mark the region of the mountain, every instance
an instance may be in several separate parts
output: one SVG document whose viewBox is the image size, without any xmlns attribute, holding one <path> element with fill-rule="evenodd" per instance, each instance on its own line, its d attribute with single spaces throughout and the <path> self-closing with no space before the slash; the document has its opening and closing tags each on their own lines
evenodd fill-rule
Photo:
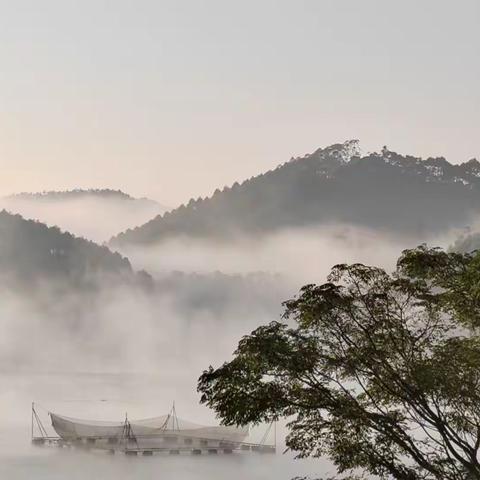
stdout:
<svg viewBox="0 0 480 480">
<path fill-rule="evenodd" d="M 203 339 L 216 337 L 216 348 L 231 348 L 230 340 L 249 332 L 261 322 L 280 317 L 282 300 L 290 296 L 290 287 L 275 276 L 266 274 L 226 275 L 217 272 L 202 275 L 165 272 L 155 280 L 144 272 L 135 273 L 127 259 L 105 247 L 20 216 L 0 210 L 0 342 L 0 363 L 3 369 L 34 369 L 83 371 L 96 368 L 103 372 L 133 369 L 143 370 L 148 364 L 164 365 L 166 361 L 189 368 L 184 352 L 191 352 L 190 361 L 198 363 L 198 358 L 193 359 Z"/>
<path fill-rule="evenodd" d="M 161 213 L 165 212 L 165 208 L 156 202 L 147 198 L 135 198 L 119 190 L 103 189 L 93 189 L 87 190 L 78 189 L 67 191 L 53 191 L 37 193 L 21 193 L 0 199 L 0 206 L 13 213 L 17 213 L 26 218 L 38 220 L 51 226 L 57 226 L 74 234 L 100 243 L 106 241 L 113 235 L 124 229 L 142 224 Z"/>
<path fill-rule="evenodd" d="M 284 229 L 318 226 L 339 223 L 378 229 L 400 235 L 413 235 L 420 237 L 439 233 L 453 227 L 462 227 L 480 212 L 480 163 L 474 159 L 460 165 L 450 164 L 444 157 L 423 159 L 411 156 L 404 156 L 384 148 L 381 152 L 360 156 L 357 140 L 353 140 L 323 148 L 302 157 L 294 158 L 272 170 L 221 191 L 217 189 L 210 198 L 193 200 L 172 211 L 156 217 L 142 226 L 128 230 L 111 239 L 111 245 L 116 247 L 153 244 L 170 237 L 186 237 L 229 240 L 239 235 L 261 235 Z"/>
<path fill-rule="evenodd" d="M 26 286 L 36 286 L 54 283 L 63 286 L 81 287 L 95 285 L 99 280 L 106 283 L 113 282 L 134 281 L 135 275 L 128 260 L 117 253 L 111 252 L 108 248 L 61 231 L 56 227 L 50 227 L 38 222 L 24 219 L 19 215 L 13 215 L 3 210 L 0 214 L 0 268 L 1 280 L 9 285 Z"/>
<path fill-rule="evenodd" d="M 143 287 L 143 293 L 150 294 L 152 299 L 159 299 L 163 296 L 168 296 L 176 309 L 188 312 L 196 311 L 221 312 L 235 303 L 237 311 L 241 306 L 251 308 L 254 303 L 257 309 L 272 309 L 280 304 L 287 289 L 282 278 L 277 275 L 271 275 L 259 272 L 246 275 L 227 275 L 217 272 L 206 274 L 187 274 L 177 271 L 162 273 L 155 280 L 143 271 L 135 273 L 128 259 L 102 246 L 38 222 L 24 219 L 19 215 L 13 215 L 5 211 L 0 211 L 0 285 L 5 285 L 29 289 L 50 286 L 79 295 L 87 290 L 95 292 L 98 288 L 107 289 L 111 287 L 126 286 L 128 292 L 135 293 L 130 287 Z M 42 288 L 41 295 L 46 289 Z"/>
<path fill-rule="evenodd" d="M 143 201 L 149 203 L 155 204 L 158 202 L 145 198 L 137 199 L 120 190 L 106 189 L 75 189 L 73 190 L 60 191 L 28 192 L 23 192 L 11 195 L 5 198 L 12 199 L 20 199 L 24 200 L 28 199 L 43 200 L 49 201 L 52 200 L 65 200 L 75 198 L 96 197 L 104 199 L 114 199 L 132 201 Z"/>
</svg>

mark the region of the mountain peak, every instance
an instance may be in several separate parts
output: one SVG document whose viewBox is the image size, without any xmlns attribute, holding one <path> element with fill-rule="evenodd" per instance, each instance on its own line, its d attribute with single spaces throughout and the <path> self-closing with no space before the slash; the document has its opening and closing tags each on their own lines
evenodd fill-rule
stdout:
<svg viewBox="0 0 480 480">
<path fill-rule="evenodd" d="M 350 140 L 319 149 L 302 157 L 293 158 L 275 169 L 229 188 L 216 191 L 211 197 L 192 202 L 172 211 L 167 215 L 157 217 L 141 227 L 118 235 L 111 241 L 116 245 L 151 243 L 175 236 L 185 236 L 197 238 L 230 238 L 240 235 L 271 233 L 281 229 L 300 227 L 314 227 L 335 223 L 382 229 L 404 235 L 422 235 L 426 232 L 436 233 L 448 228 L 465 225 L 480 203 L 480 164 L 474 160 L 461 165 L 452 165 L 443 157 L 424 159 L 415 156 L 399 154 L 385 147 L 380 151 L 361 156 L 359 140 Z"/>
<path fill-rule="evenodd" d="M 473 158 L 464 163 L 460 165 L 462 165 L 470 169 L 479 170 L 480 170 L 480 162 L 475 158 Z"/>
<path fill-rule="evenodd" d="M 359 140 L 354 139 L 331 145 L 327 147 L 319 148 L 312 153 L 297 159 L 315 159 L 323 162 L 327 160 L 335 160 L 340 164 L 348 163 L 352 158 L 361 155 L 360 143 Z"/>
</svg>

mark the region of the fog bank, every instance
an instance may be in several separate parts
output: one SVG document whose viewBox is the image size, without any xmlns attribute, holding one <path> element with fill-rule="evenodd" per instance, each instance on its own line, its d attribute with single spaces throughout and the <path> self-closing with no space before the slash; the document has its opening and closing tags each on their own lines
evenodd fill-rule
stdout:
<svg viewBox="0 0 480 480">
<path fill-rule="evenodd" d="M 38 220 L 50 226 L 56 226 L 75 235 L 100 243 L 106 242 L 114 235 L 120 232 L 143 224 L 167 209 L 156 202 L 146 199 L 134 199 L 130 197 L 123 198 L 109 197 L 104 198 L 98 195 L 90 194 L 84 194 L 80 198 L 76 197 L 70 198 L 66 197 L 51 199 L 52 198 L 14 196 L 0 199 L 0 209 L 5 209 L 12 213 L 18 213 L 27 219 Z"/>
</svg>

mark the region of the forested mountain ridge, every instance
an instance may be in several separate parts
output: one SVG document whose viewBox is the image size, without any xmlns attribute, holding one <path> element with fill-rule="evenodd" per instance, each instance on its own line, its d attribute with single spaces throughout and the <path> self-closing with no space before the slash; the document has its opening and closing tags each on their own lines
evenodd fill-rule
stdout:
<svg viewBox="0 0 480 480">
<path fill-rule="evenodd" d="M 342 144 L 337 144 L 291 160 L 270 171 L 222 190 L 217 189 L 210 198 L 193 200 L 172 211 L 156 217 L 144 225 L 117 235 L 110 241 L 115 247 L 139 244 L 152 244 L 170 237 L 181 236 L 200 238 L 228 239 L 238 235 L 264 234 L 287 228 L 306 227 L 343 223 L 379 229 L 399 234 L 435 234 L 452 227 L 463 227 L 475 213 L 480 213 L 480 163 L 474 159 L 460 165 L 450 164 L 444 157 L 423 159 L 417 157 L 400 155 L 384 147 L 381 152 L 360 156 L 357 141 L 349 141 Z"/>
<path fill-rule="evenodd" d="M 42 223 L 30 220 L 26 220 L 19 215 L 14 215 L 2 210 L 0 214 L 0 271 L 3 280 L 25 284 L 32 284 L 40 282 L 58 281 L 62 283 L 72 283 L 80 285 L 98 278 L 132 279 L 135 275 L 130 264 L 129 260 L 111 251 L 105 246 L 100 246 L 90 241 L 76 237 L 55 227 L 48 227 Z"/>
</svg>

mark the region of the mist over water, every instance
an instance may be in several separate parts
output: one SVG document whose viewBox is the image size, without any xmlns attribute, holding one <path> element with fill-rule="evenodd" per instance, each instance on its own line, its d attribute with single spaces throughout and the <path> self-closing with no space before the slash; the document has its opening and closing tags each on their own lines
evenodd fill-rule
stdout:
<svg viewBox="0 0 480 480">
<path fill-rule="evenodd" d="M 137 248 L 124 251 L 130 259 L 134 269 L 145 269 L 152 275 L 155 286 L 153 290 L 133 288 L 129 285 L 112 284 L 107 276 L 93 294 L 47 288 L 48 282 L 38 285 L 33 296 L 13 290 L 4 290 L 0 307 L 0 359 L 5 368 L 86 372 L 109 372 L 142 371 L 157 372 L 158 368 L 189 371 L 193 368 L 197 377 L 204 368 L 229 358 L 240 338 L 258 326 L 280 318 L 283 310 L 281 303 L 293 297 L 306 283 L 323 283 L 334 264 L 359 262 L 381 266 L 391 271 L 403 248 L 412 248 L 420 243 L 420 239 L 399 239 L 372 231 L 345 226 L 338 226 L 312 230 L 286 231 L 263 238 L 220 244 L 182 239 L 175 239 L 147 249 Z M 435 245 L 446 246 L 451 243 L 450 236 L 435 239 Z"/>
<path fill-rule="evenodd" d="M 84 418 L 122 420 L 128 410 L 129 418 L 149 417 L 171 409 L 171 399 L 176 398 L 177 415 L 210 424 L 215 420 L 208 410 L 198 405 L 193 390 L 179 390 L 178 379 L 162 374 L 155 375 L 101 374 L 3 374 L 1 380 L 0 407 L 2 411 L 2 418 L 0 478 L 13 478 L 21 480 L 35 478 L 43 480 L 73 478 L 71 479 L 99 478 L 108 480 L 137 478 L 146 479 L 161 477 L 166 479 L 227 478 L 238 479 L 291 478 L 298 473 L 311 474 L 320 472 L 318 462 L 293 460 L 292 456 L 248 454 L 219 455 L 214 457 L 183 455 L 179 456 L 157 455 L 147 458 L 143 457 L 129 458 L 121 454 L 110 456 L 104 453 L 31 446 L 29 442 L 30 430 L 30 399 L 35 395 L 38 400 L 36 408 L 50 432 L 45 407 L 53 411 Z M 266 427 L 254 432 L 258 438 Z"/>
<path fill-rule="evenodd" d="M 226 456 L 219 455 L 214 458 L 203 456 L 154 456 L 147 459 L 143 457 L 133 459 L 118 456 L 114 457 L 92 453 L 62 451 L 48 452 L 44 451 L 22 456 L 15 453 L 13 457 L 2 458 L 3 464 L 0 468 L 1 478 L 14 478 L 20 480 L 31 480 L 33 471 L 37 480 L 63 480 L 67 478 L 77 480 L 88 478 L 98 478 L 109 480 L 138 478 L 142 479 L 161 478 L 167 480 L 186 480 L 202 478 L 243 480 L 247 478 L 255 480 L 263 480 L 269 478 L 289 480 L 299 473 L 307 475 L 318 474 L 319 469 L 314 469 L 311 462 L 295 462 L 285 457 L 246 456 L 241 454 Z"/>
<path fill-rule="evenodd" d="M 297 476 L 332 477 L 336 470 L 324 459 L 294 461 L 292 453 L 281 454 L 287 430 L 283 422 L 277 428 L 278 455 L 131 456 L 31 446 L 31 401 L 52 435 L 48 412 L 89 420 L 139 419 L 167 414 L 175 400 L 178 417 L 205 425 L 219 424 L 213 412 L 198 402 L 197 379 L 206 368 L 231 360 L 240 339 L 261 325 L 282 319 L 283 302 L 296 296 L 303 285 L 324 283 L 334 264 L 359 262 L 393 270 L 402 250 L 422 245 L 450 247 L 468 224 L 479 235 L 462 239 L 466 250 L 480 246 L 480 178 L 478 112 L 480 106 L 479 1 L 448 2 L 314 1 L 128 1 L 0 0 L 0 159 L 0 480 L 288 480 Z M 253 442 L 263 436 L 265 425 L 252 430 Z"/>
<path fill-rule="evenodd" d="M 273 275 L 277 275 L 290 285 L 294 293 L 303 285 L 310 283 L 323 283 L 333 265 L 340 263 L 353 263 L 357 262 L 379 266 L 389 270 L 393 269 L 397 259 L 403 249 L 413 248 L 422 243 L 426 243 L 447 248 L 458 235 L 459 231 L 454 229 L 442 235 L 405 236 L 400 237 L 392 233 L 342 224 L 331 224 L 320 227 L 312 228 L 284 229 L 276 233 L 255 237 L 240 237 L 233 241 L 215 242 L 201 239 L 197 240 L 185 237 L 177 237 L 152 246 L 136 246 L 120 249 L 132 262 L 138 268 L 144 268 L 155 275 L 174 270 L 202 273 L 216 271 L 230 274 L 256 272 L 266 272 Z"/>
<path fill-rule="evenodd" d="M 74 292 L 55 298 L 40 292 L 32 299 L 14 291 L 4 292 L 0 306 L 0 357 L 2 368 L 0 374 L 1 455 L 0 478 L 31 479 L 82 478 L 132 478 L 147 479 L 159 475 L 166 479 L 221 478 L 243 479 L 288 478 L 303 474 L 317 475 L 334 470 L 325 460 L 294 461 L 292 454 L 274 456 L 236 455 L 211 458 L 156 456 L 146 459 L 34 447 L 30 446 L 30 404 L 35 400 L 45 424 L 49 424 L 47 410 L 74 417 L 103 420 L 122 420 L 127 411 L 130 418 L 146 418 L 167 413 L 175 400 L 179 417 L 205 424 L 217 424 L 214 414 L 200 404 L 195 384 L 201 372 L 210 365 L 218 365 L 230 358 L 240 338 L 260 325 L 281 318 L 281 302 L 295 295 L 303 284 L 324 281 L 332 265 L 339 262 L 364 262 L 392 269 L 402 249 L 415 247 L 422 239 L 399 239 L 373 231 L 340 225 L 311 230 L 285 231 L 264 238 L 243 239 L 227 244 L 217 244 L 176 238 L 150 248 L 136 248 L 125 251 L 135 269 L 147 269 L 156 283 L 153 291 L 110 285 L 107 280 L 89 300 Z M 284 443 L 285 427 L 278 426 L 278 443 Z M 434 243 L 445 246 L 451 243 L 449 234 Z M 260 428 L 252 433 L 258 439 L 264 431 Z"/>
</svg>

